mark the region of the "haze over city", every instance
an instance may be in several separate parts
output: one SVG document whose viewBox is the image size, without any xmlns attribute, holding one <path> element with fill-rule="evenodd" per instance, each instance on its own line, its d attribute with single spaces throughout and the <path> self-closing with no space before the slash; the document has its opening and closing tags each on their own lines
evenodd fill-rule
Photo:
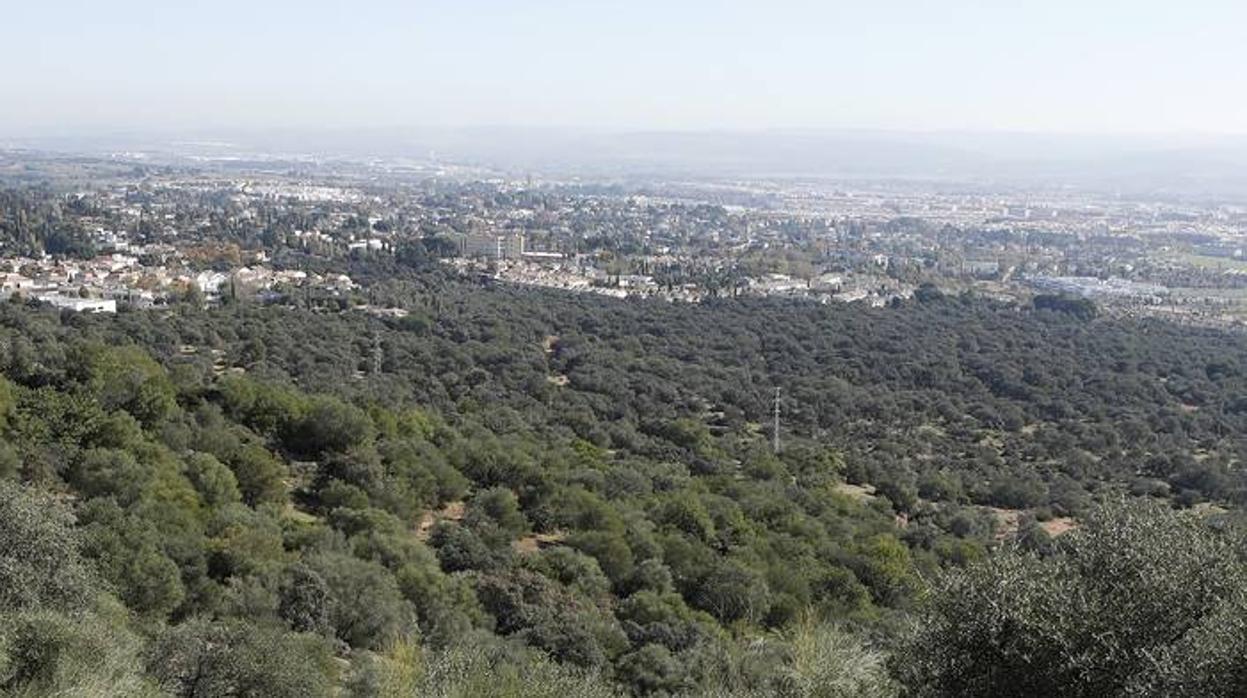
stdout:
<svg viewBox="0 0 1247 698">
<path fill-rule="evenodd" d="M 444 2 L 290 0 L 194 2 L 52 0 L 9 4 L 4 19 L 8 67 L 0 77 L 0 133 L 12 136 L 148 130 L 191 132 L 236 129 L 333 129 L 490 126 L 551 126 L 614 131 L 661 130 L 872 129 L 1142 134 L 1247 134 L 1247 93 L 1238 88 L 1247 59 L 1247 6 L 1231 0 L 1168 1 L 1057 0 L 998 3 L 975 0 L 854 2 L 708 0 L 607 2 L 469 0 Z"/>
</svg>

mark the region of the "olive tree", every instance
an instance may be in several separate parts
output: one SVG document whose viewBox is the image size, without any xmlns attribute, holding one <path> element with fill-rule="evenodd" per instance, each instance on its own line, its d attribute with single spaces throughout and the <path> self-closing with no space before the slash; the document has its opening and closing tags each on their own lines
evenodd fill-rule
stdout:
<svg viewBox="0 0 1247 698">
<path fill-rule="evenodd" d="M 1188 695 L 1243 695 L 1247 690 L 1247 652 L 1243 652 L 1247 613 L 1242 591 L 1247 587 L 1247 570 L 1233 532 L 1215 526 L 1193 511 L 1174 511 L 1157 502 L 1120 502 L 1105 505 L 1045 556 L 1015 548 L 941 577 L 929 592 L 912 632 L 893 661 L 914 696 L 1060 695 L 1065 696 Z"/>
</svg>

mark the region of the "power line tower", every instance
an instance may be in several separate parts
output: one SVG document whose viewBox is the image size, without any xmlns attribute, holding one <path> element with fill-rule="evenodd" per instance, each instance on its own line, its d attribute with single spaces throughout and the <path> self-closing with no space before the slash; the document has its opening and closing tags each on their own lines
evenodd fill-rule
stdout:
<svg viewBox="0 0 1247 698">
<path fill-rule="evenodd" d="M 781 388 L 776 386 L 774 396 L 773 419 L 773 450 L 776 455 L 780 450 L 780 432 Z"/>
</svg>

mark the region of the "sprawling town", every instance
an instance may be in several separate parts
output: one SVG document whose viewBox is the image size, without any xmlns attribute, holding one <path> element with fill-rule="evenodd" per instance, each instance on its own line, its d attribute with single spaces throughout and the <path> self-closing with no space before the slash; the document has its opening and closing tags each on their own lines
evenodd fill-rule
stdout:
<svg viewBox="0 0 1247 698">
<path fill-rule="evenodd" d="M 1 294 L 78 311 L 111 312 L 193 298 L 209 304 L 238 300 L 292 304 L 313 297 L 331 299 L 343 308 L 368 306 L 369 300 L 352 278 L 313 261 L 417 254 L 479 279 L 585 293 L 691 302 L 740 295 L 784 296 L 820 303 L 863 303 L 882 307 L 930 286 L 945 294 L 970 292 L 1019 303 L 1039 293 L 1087 298 L 1107 313 L 1162 316 L 1194 324 L 1236 327 L 1247 325 L 1247 207 L 1229 202 L 1134 197 L 1059 189 L 994 193 L 980 185 L 762 180 L 587 182 L 517 176 L 434 163 L 156 160 L 140 155 L 79 156 L 13 150 L 0 152 Z"/>
</svg>

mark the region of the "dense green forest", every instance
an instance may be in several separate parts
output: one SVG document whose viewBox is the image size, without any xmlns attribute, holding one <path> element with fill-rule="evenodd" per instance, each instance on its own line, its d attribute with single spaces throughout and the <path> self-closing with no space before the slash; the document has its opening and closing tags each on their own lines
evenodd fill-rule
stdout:
<svg viewBox="0 0 1247 698">
<path fill-rule="evenodd" d="M 1239 695 L 1247 683 L 1243 553 L 1236 508 L 1247 495 L 1240 467 L 1247 448 L 1247 337 L 1157 323 L 1109 319 L 1053 302 L 1026 309 L 928 289 L 914 301 L 880 309 L 762 300 L 725 300 L 698 305 L 612 300 L 484 284 L 375 261 L 350 272 L 365 283 L 357 298 L 294 297 L 285 305 L 176 306 L 107 316 L 62 313 L 14 301 L 0 305 L 0 686 L 5 694 L 235 696 L 400 695 Z M 1053 540 L 1040 525 L 1053 517 L 1073 517 L 1075 530 Z M 781 451 L 772 452 L 774 388 L 781 388 Z M 374 317 L 353 304 L 410 309 L 406 317 Z M 1016 530 L 1003 529 L 1001 511 L 1016 513 Z"/>
</svg>

